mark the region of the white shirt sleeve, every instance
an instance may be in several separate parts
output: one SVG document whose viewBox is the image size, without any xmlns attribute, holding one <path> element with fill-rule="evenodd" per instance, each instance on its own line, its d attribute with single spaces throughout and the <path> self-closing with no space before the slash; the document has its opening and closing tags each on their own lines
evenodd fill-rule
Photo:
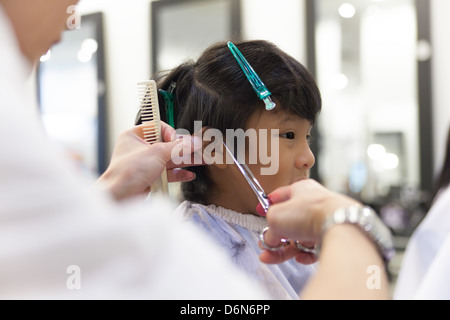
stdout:
<svg viewBox="0 0 450 320">
<path fill-rule="evenodd" d="M 450 235 L 448 235 L 443 242 L 441 247 L 422 280 L 418 289 L 413 299 L 422 300 L 450 300 L 450 278 L 449 274 L 450 262 Z"/>
<path fill-rule="evenodd" d="M 396 285 L 394 298 L 403 300 L 408 299 L 450 299 L 450 276 L 448 272 L 450 265 L 450 188 L 442 191 L 425 218 L 412 235 L 407 246 Z"/>
</svg>

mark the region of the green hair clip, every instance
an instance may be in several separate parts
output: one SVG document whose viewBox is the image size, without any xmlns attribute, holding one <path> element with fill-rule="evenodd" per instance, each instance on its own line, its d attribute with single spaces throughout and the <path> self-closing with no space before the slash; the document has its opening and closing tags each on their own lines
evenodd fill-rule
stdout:
<svg viewBox="0 0 450 320">
<path fill-rule="evenodd" d="M 162 95 L 165 101 L 165 108 L 168 124 L 174 128 L 175 128 L 174 113 L 174 96 L 173 91 L 174 91 L 176 87 L 176 83 L 172 82 L 169 87 L 168 91 L 167 91 L 160 89 L 159 91 Z"/>
<path fill-rule="evenodd" d="M 250 83 L 257 94 L 259 99 L 263 100 L 265 104 L 267 110 L 272 110 L 277 106 L 270 97 L 271 93 L 251 66 L 242 54 L 238 49 L 232 42 L 228 42 L 228 46 Z"/>
</svg>

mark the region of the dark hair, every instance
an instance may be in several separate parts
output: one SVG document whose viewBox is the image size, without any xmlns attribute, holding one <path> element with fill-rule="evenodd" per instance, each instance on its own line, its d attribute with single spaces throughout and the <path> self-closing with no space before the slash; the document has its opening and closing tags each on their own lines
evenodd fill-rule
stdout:
<svg viewBox="0 0 450 320">
<path fill-rule="evenodd" d="M 174 102 L 175 127 L 185 129 L 194 135 L 194 121 L 201 121 L 203 126 L 220 130 L 225 135 L 226 129 L 246 129 L 246 125 L 252 115 L 257 111 L 265 110 L 264 104 L 257 96 L 226 43 L 218 43 L 205 50 L 197 62 L 192 61 L 186 62 L 168 73 L 160 73 L 155 78 L 159 89 L 168 90 L 172 83 L 176 83 Z M 259 40 L 235 43 L 238 48 L 271 92 L 273 100 L 278 104 L 276 108 L 308 120 L 314 125 L 317 116 L 321 109 L 321 96 L 313 77 L 303 65 L 271 43 Z M 196 180 L 182 184 L 182 191 L 185 199 L 205 204 L 208 196 L 214 188 L 206 167 L 193 167 L 188 169 L 196 174 Z M 159 95 L 161 114 L 161 119 L 167 123 L 163 96 Z"/>
</svg>

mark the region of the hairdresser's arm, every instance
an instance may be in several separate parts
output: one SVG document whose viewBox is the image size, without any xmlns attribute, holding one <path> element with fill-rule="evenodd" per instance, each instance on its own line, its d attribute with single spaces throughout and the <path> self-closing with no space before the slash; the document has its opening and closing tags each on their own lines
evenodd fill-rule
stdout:
<svg viewBox="0 0 450 320">
<path fill-rule="evenodd" d="M 291 186 L 276 190 L 271 196 L 271 200 L 276 203 L 269 210 L 267 219 L 270 229 L 266 234 L 265 240 L 270 245 L 275 246 L 281 237 L 284 237 L 305 242 L 321 242 L 321 249 L 318 271 L 301 294 L 302 299 L 389 299 L 389 286 L 383 260 L 374 242 L 357 227 L 352 225 L 338 225 L 331 228 L 321 237 L 322 226 L 326 218 L 334 213 L 338 209 L 359 203 L 348 197 L 330 191 L 313 180 L 303 180 Z M 272 252 L 266 251 L 261 254 L 261 261 L 268 263 L 279 263 L 293 257 L 298 261 L 304 263 L 315 262 L 310 254 L 300 253 L 291 246 L 280 252 Z"/>
<path fill-rule="evenodd" d="M 195 178 L 194 174 L 188 171 L 179 169 L 174 166 L 171 160 L 172 151 L 179 143 L 183 143 L 183 139 L 175 139 L 175 130 L 168 125 L 162 122 L 162 133 L 165 143 L 158 143 L 150 146 L 143 138 L 143 125 L 137 126 L 122 132 L 119 136 L 108 168 L 102 176 L 98 179 L 97 184 L 108 189 L 117 200 L 121 200 L 130 197 L 147 194 L 150 190 L 151 185 L 159 178 L 165 167 L 167 170 L 169 182 L 176 182 L 189 181 Z"/>
</svg>

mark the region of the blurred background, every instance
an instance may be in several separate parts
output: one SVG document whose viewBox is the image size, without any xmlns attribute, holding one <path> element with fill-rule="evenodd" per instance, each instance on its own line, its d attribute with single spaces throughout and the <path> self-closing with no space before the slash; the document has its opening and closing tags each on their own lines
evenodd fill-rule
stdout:
<svg viewBox="0 0 450 320">
<path fill-rule="evenodd" d="M 425 215 L 433 199 L 435 181 L 443 162 L 447 132 L 450 125 L 450 91 L 446 86 L 450 79 L 450 19 L 450 1 L 446 0 L 132 0 L 80 0 L 78 12 L 82 18 L 77 29 L 66 32 L 63 41 L 42 57 L 35 77 L 43 121 L 49 135 L 64 147 L 77 162 L 82 173 L 98 175 L 106 169 L 118 132 L 132 126 L 138 109 L 136 82 L 148 79 L 156 72 L 176 66 L 188 58 L 194 58 L 215 41 L 250 39 L 265 39 L 273 42 L 305 65 L 315 76 L 323 97 L 323 110 L 313 135 L 313 149 L 317 161 L 311 176 L 331 189 L 351 195 L 374 207 L 394 233 L 398 254 L 390 266 L 393 284 L 400 264 L 403 250 L 410 234 Z"/>
</svg>

